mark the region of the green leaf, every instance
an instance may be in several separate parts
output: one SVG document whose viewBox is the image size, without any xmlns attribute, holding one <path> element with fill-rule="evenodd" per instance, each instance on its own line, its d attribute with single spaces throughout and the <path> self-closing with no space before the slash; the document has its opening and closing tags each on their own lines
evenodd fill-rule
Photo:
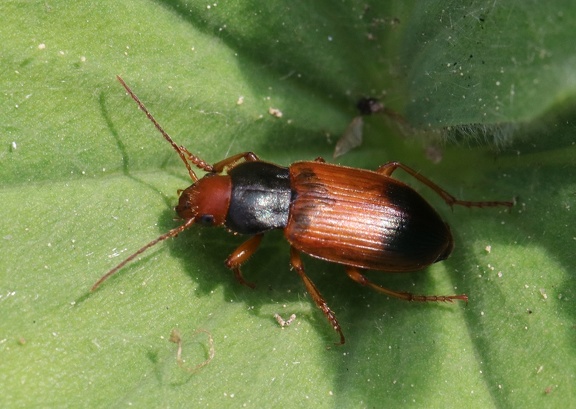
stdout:
<svg viewBox="0 0 576 409">
<path fill-rule="evenodd" d="M 423 407 L 561 407 L 574 400 L 574 266 L 575 154 L 571 33 L 573 4 L 474 2 L 470 7 L 454 2 L 399 3 L 351 2 L 243 2 L 239 4 L 175 2 L 4 2 L 0 7 L 4 22 L 0 30 L 1 137 L 0 381 L 1 407 L 106 407 L 131 405 L 141 407 Z M 181 162 L 115 79 L 120 73 L 174 139 L 210 163 L 250 149 L 265 160 L 281 164 L 330 156 L 336 140 L 356 114 L 354 104 L 360 96 L 378 96 L 417 127 L 437 130 L 456 125 L 467 146 L 481 130 L 522 129 L 522 133 L 506 132 L 507 144 L 497 153 L 486 147 L 446 146 L 439 164 L 432 164 L 423 152 L 439 150 L 428 138 L 410 142 L 396 124 L 378 116 L 365 119 L 365 145 L 339 159 L 343 165 L 373 169 L 390 160 L 403 161 L 462 199 L 503 200 L 518 198 L 515 209 L 450 209 L 430 191 L 402 173 L 396 175 L 422 193 L 451 225 L 457 246 L 451 258 L 412 275 L 366 272 L 369 278 L 389 288 L 423 294 L 469 294 L 470 304 L 414 304 L 390 299 L 351 282 L 340 266 L 304 257 L 305 269 L 338 317 L 347 338 L 345 346 L 332 346 L 338 339 L 289 266 L 288 247 L 280 231 L 267 234 L 259 251 L 242 269 L 246 278 L 258 285 L 254 291 L 237 283 L 222 261 L 243 239 L 221 230 L 194 228 L 148 251 L 91 294 L 90 285 L 122 259 L 180 222 L 173 220 L 178 191 L 191 183 Z M 174 327 L 182 332 L 184 365 L 190 369 L 208 359 L 211 338 L 194 330 L 204 329 L 212 335 L 215 358 L 193 374 L 176 365 L 176 345 L 168 341 Z M 281 329 L 272 316 L 298 315 L 292 326 Z M 269 107 L 281 110 L 281 119 L 268 114 Z"/>
<path fill-rule="evenodd" d="M 477 1 L 472 4 L 452 1 L 427 2 L 427 7 L 415 7 L 403 25 L 404 37 L 398 43 L 400 61 L 405 70 L 408 101 L 405 112 L 413 126 L 432 127 L 449 127 L 453 134 L 461 134 L 468 140 L 479 137 L 492 143 L 505 144 L 514 137 L 518 126 L 533 121 L 574 98 L 576 79 L 573 68 L 576 62 L 576 54 L 570 41 L 566 41 L 567 28 L 576 24 L 573 2 L 567 1 L 548 3 L 514 1 L 501 4 L 489 1 Z"/>
</svg>

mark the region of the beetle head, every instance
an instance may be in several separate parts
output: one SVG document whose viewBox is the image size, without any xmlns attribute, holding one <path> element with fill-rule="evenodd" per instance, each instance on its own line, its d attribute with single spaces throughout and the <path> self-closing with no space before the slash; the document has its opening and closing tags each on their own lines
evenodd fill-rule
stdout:
<svg viewBox="0 0 576 409">
<path fill-rule="evenodd" d="M 185 220 L 194 219 L 195 223 L 210 226 L 219 226 L 225 223 L 231 196 L 232 186 L 230 177 L 226 175 L 220 175 L 213 173 L 209 173 L 181 192 L 178 204 L 175 209 L 179 217 Z"/>
</svg>

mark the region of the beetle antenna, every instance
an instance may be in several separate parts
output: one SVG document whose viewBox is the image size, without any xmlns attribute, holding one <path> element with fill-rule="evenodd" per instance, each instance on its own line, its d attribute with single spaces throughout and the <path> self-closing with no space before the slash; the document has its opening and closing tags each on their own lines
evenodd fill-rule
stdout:
<svg viewBox="0 0 576 409">
<path fill-rule="evenodd" d="M 201 169 L 211 171 L 210 166 L 206 164 L 203 160 L 192 154 L 183 147 L 179 147 L 162 127 L 144 105 L 137 96 L 118 74 L 116 77 L 134 101 L 138 104 L 139 108 L 143 111 L 156 128 L 171 145 L 178 154 L 184 163 L 192 180 L 196 182 L 198 178 L 192 169 L 188 160 L 189 160 Z M 186 157 L 185 153 L 190 157 Z"/>
<path fill-rule="evenodd" d="M 194 218 L 186 219 L 186 222 L 180 226 L 171 230 L 155 239 L 144 246 L 128 257 L 115 267 L 109 271 L 104 275 L 91 287 L 90 291 L 93 292 L 105 281 L 113 275 L 138 256 L 147 250 L 160 242 L 172 237 L 176 236 L 194 224 Z"/>
</svg>

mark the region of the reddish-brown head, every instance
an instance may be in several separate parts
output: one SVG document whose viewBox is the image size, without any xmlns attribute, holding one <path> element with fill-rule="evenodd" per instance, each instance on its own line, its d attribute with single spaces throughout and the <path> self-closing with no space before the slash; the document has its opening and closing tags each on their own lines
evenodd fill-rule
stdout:
<svg viewBox="0 0 576 409">
<path fill-rule="evenodd" d="M 185 220 L 193 219 L 197 223 L 209 226 L 219 226 L 225 223 L 231 198 L 232 189 L 232 185 L 230 177 L 226 175 L 219 175 L 210 173 L 205 176 L 183 191 L 180 196 L 178 204 L 175 209 L 178 215 Z"/>
</svg>

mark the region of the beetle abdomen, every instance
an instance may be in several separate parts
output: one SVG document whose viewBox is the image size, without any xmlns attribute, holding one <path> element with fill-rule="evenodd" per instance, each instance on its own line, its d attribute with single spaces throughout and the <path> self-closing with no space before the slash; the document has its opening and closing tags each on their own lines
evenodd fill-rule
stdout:
<svg viewBox="0 0 576 409">
<path fill-rule="evenodd" d="M 232 181 L 232 191 L 230 204 L 225 224 L 232 231 L 242 234 L 258 234 L 273 229 L 285 227 L 288 220 L 289 207 L 292 194 L 289 177 L 288 168 L 282 167 L 267 162 L 258 161 L 254 162 L 244 162 L 230 169 L 228 173 Z"/>
<path fill-rule="evenodd" d="M 452 237 L 448 226 L 425 200 L 408 185 L 375 172 L 317 162 L 299 162 L 290 166 L 291 185 L 295 195 L 290 208 L 290 216 L 285 231 L 286 238 L 295 248 L 312 256 L 341 264 L 382 271 L 414 271 L 447 257 L 452 249 Z"/>
</svg>

